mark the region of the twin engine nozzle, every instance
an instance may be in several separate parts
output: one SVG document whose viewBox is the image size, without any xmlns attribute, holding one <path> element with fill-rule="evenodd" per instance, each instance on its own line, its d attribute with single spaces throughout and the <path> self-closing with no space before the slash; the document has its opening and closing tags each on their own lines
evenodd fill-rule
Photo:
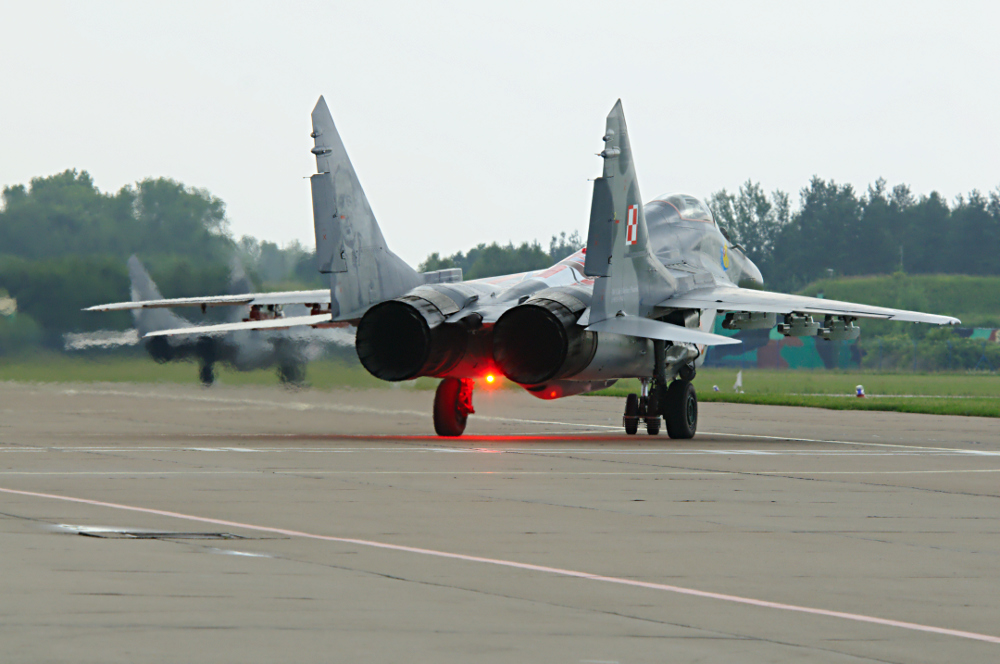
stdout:
<svg viewBox="0 0 1000 664">
<path fill-rule="evenodd" d="M 545 291 L 505 312 L 492 327 L 482 325 L 480 316 L 472 314 L 456 322 L 447 322 L 448 316 L 461 309 L 454 301 L 435 290 L 428 293 L 418 292 L 379 304 L 369 310 L 357 325 L 356 348 L 360 361 L 371 374 L 383 380 L 402 381 L 422 376 L 445 376 L 474 377 L 496 368 L 513 381 L 526 386 L 539 385 L 577 374 L 592 363 L 598 346 L 598 336 L 575 324 L 586 305 L 577 298 L 562 292 Z"/>
</svg>

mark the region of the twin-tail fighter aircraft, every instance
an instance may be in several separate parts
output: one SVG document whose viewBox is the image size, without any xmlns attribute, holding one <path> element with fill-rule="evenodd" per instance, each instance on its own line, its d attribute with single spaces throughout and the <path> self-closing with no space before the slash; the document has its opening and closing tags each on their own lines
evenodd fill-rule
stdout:
<svg viewBox="0 0 1000 664">
<path fill-rule="evenodd" d="M 475 381 L 500 373 L 541 399 L 553 399 L 606 388 L 621 378 L 639 378 L 641 391 L 626 398 L 623 423 L 626 433 L 635 435 L 641 421 L 649 434 L 658 434 L 662 417 L 671 438 L 692 438 L 697 430 L 697 399 L 692 380 L 708 346 L 740 342 L 711 332 L 716 315 L 723 314 L 725 329 L 774 328 L 784 335 L 854 340 L 861 330 L 853 323 L 858 317 L 955 325 L 956 318 L 742 288 L 741 281 L 763 282 L 759 269 L 719 229 L 709 208 L 691 195 L 666 195 L 642 204 L 621 101 L 609 113 L 603 138 L 603 174 L 594 181 L 587 247 L 545 270 L 463 282 L 459 269 L 420 274 L 389 250 L 322 96 L 311 114 L 318 172 L 311 177 L 319 272 L 330 274 L 330 290 L 131 302 L 93 307 L 98 310 L 156 307 L 242 305 L 258 312 L 257 319 L 236 323 L 158 331 L 150 335 L 209 335 L 233 331 L 321 325 L 345 321 L 357 326 L 356 349 L 361 363 L 373 376 L 392 382 L 427 376 L 440 377 L 433 408 L 434 431 L 443 436 L 461 436 L 473 411 L 472 394 Z M 281 306 L 304 303 L 312 310 L 309 316 L 282 317 Z"/>
<path fill-rule="evenodd" d="M 223 364 L 240 372 L 275 367 L 280 382 L 295 385 L 305 380 L 307 362 L 322 355 L 329 345 L 353 340 L 343 329 L 317 330 L 308 327 L 260 333 L 248 330 L 209 335 L 156 335 L 161 331 L 197 327 L 194 323 L 165 308 L 146 307 L 132 310 L 136 330 L 146 350 L 153 359 L 161 363 L 176 361 L 197 361 L 200 381 L 207 386 L 215 381 L 215 365 Z M 128 262 L 132 302 L 146 302 L 163 300 L 159 289 L 137 257 L 133 255 Z M 241 266 L 235 259 L 231 267 L 229 294 L 242 295 L 252 292 L 252 284 Z M 251 316 L 234 309 L 229 316 L 231 323 Z M 303 306 L 297 305 L 302 314 L 307 313 Z"/>
</svg>

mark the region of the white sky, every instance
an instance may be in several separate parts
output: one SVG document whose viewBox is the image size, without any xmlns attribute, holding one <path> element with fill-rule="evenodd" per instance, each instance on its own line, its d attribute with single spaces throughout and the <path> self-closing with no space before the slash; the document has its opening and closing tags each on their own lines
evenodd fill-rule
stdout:
<svg viewBox="0 0 1000 664">
<path fill-rule="evenodd" d="M 0 54 L 0 185 L 18 184 L 68 168 L 87 169 L 104 192 L 150 176 L 166 176 L 210 191 L 226 201 L 233 234 L 313 245 L 308 176 L 315 171 L 308 115 L 319 95 L 324 94 L 392 250 L 415 265 L 433 250 L 450 253 L 484 242 L 542 240 L 562 231 L 586 233 L 593 176 L 599 174 L 604 118 L 618 97 L 622 97 L 644 199 L 675 190 L 705 196 L 720 188 L 735 189 L 748 178 L 796 194 L 814 174 L 864 188 L 880 176 L 923 194 L 936 189 L 946 196 L 1000 185 L 999 4 L 984 2 L 525 2 L 235 2 L 24 2 L 5 5 Z"/>
</svg>

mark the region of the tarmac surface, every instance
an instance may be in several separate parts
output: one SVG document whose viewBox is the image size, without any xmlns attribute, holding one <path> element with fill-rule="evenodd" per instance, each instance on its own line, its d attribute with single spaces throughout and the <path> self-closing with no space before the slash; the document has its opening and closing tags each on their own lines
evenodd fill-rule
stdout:
<svg viewBox="0 0 1000 664">
<path fill-rule="evenodd" d="M 1000 424 L 988 419 L 702 403 L 698 437 L 691 441 L 621 433 L 621 399 L 578 397 L 548 403 L 514 391 L 478 392 L 466 437 L 446 440 L 429 435 L 432 393 L 406 389 L 332 392 L 166 385 L 0 385 L 0 662 L 560 662 L 597 664 L 649 662 L 1000 662 Z"/>
</svg>

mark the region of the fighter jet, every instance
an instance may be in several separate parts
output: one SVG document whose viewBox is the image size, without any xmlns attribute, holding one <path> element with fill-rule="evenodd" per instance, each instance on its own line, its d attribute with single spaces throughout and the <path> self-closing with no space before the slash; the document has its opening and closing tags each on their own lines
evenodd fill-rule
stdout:
<svg viewBox="0 0 1000 664">
<path fill-rule="evenodd" d="M 195 329 L 195 324 L 166 308 L 148 307 L 132 309 L 135 327 L 149 355 L 158 362 L 197 360 L 199 367 L 199 379 L 206 386 L 213 384 L 215 379 L 215 363 L 222 363 L 239 371 L 246 371 L 274 366 L 281 382 L 294 385 L 304 382 L 307 362 L 321 355 L 325 343 L 337 342 L 330 335 L 348 336 L 341 330 L 314 330 L 307 328 L 292 333 L 288 331 L 274 331 L 263 333 L 244 331 L 233 331 L 220 334 L 163 336 L 155 334 L 164 330 Z M 159 289 L 137 257 L 133 255 L 128 262 L 132 301 L 137 302 L 162 300 Z M 233 295 L 244 295 L 251 292 L 252 285 L 241 265 L 234 259 L 231 269 L 229 292 Z M 231 321 L 243 320 L 241 312 L 234 309 L 229 316 Z"/>
<path fill-rule="evenodd" d="M 623 428 L 634 435 L 642 422 L 648 434 L 658 434 L 663 420 L 670 438 L 692 438 L 697 431 L 698 405 L 693 380 L 708 346 L 740 342 L 708 331 L 719 314 L 728 329 L 778 329 L 782 335 L 856 339 L 859 317 L 956 325 L 956 318 L 739 287 L 744 282 L 762 283 L 761 271 L 722 232 L 707 205 L 685 194 L 661 195 L 643 205 L 621 102 L 614 104 L 603 132 L 602 175 L 595 179 L 586 248 L 544 270 L 463 282 L 458 269 L 420 274 L 389 250 L 325 103 L 321 96 L 311 116 L 317 171 L 311 178 L 319 271 L 331 275 L 329 292 L 259 294 L 103 305 L 99 309 L 240 304 L 258 308 L 305 302 L 312 311 L 307 316 L 158 331 L 150 335 L 201 334 L 347 321 L 356 326 L 356 352 L 370 374 L 387 381 L 403 381 L 422 376 L 440 377 L 433 406 L 434 429 L 441 436 L 461 436 L 471 413 L 474 382 L 500 373 L 541 399 L 554 399 L 606 388 L 622 378 L 639 378 L 640 390 L 625 399 Z"/>
</svg>

